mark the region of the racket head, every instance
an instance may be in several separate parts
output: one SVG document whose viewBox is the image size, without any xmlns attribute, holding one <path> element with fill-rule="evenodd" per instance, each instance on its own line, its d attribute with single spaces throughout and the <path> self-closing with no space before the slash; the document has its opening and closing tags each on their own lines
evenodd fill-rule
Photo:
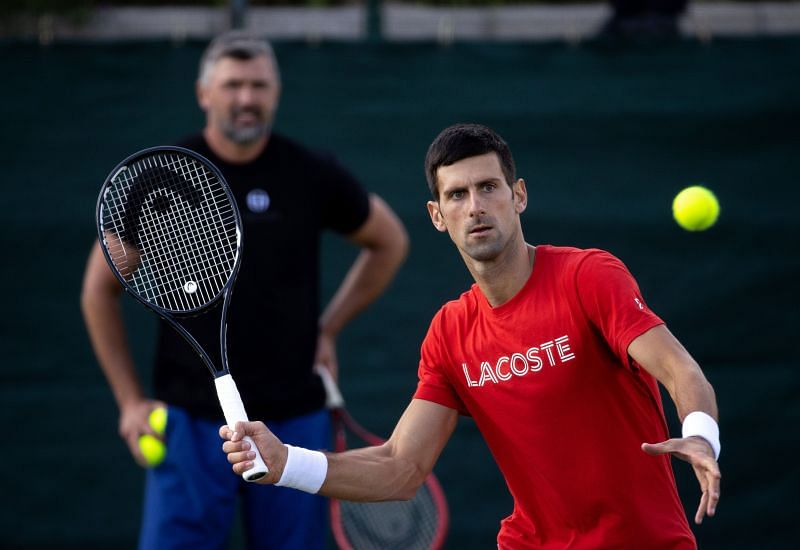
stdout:
<svg viewBox="0 0 800 550">
<path fill-rule="evenodd" d="M 449 515 L 445 495 L 436 477 L 431 473 L 410 501 L 375 502 L 371 503 L 330 500 L 331 524 L 335 541 L 341 550 L 430 550 L 443 548 L 449 524 Z M 336 452 L 342 452 L 347 449 L 347 433 L 369 445 L 378 445 L 386 441 L 371 433 L 355 421 L 344 408 L 332 410 L 334 430 L 334 444 Z"/>
<path fill-rule="evenodd" d="M 173 146 L 161 146 L 142 150 L 129 156 L 115 167 L 106 179 L 99 193 L 96 211 L 98 237 L 104 254 L 113 273 L 127 291 L 145 305 L 162 315 L 195 315 L 207 309 L 231 289 L 241 263 L 242 222 L 235 200 L 221 172 L 206 158 L 191 150 Z"/>
</svg>

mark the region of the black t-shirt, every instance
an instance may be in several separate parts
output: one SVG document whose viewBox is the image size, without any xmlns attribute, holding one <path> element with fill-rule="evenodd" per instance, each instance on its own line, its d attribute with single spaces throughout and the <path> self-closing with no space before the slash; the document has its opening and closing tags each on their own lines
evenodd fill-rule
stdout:
<svg viewBox="0 0 800 550">
<path fill-rule="evenodd" d="M 213 153 L 201 135 L 192 136 L 177 144 L 202 154 L 220 169 L 230 186 L 238 204 L 244 224 L 242 263 L 233 292 L 228 315 L 228 356 L 230 368 L 250 418 L 266 420 L 294 417 L 321 408 L 325 400 L 323 387 L 312 371 L 318 332 L 319 298 L 319 252 L 321 233 L 327 228 L 343 234 L 354 232 L 365 222 L 369 212 L 369 197 L 353 177 L 331 157 L 313 152 L 286 138 L 272 134 L 264 151 L 257 159 L 244 165 L 228 164 Z M 155 397 L 184 408 L 194 415 L 221 421 L 222 416 L 211 375 L 191 348 L 175 330 L 161 321 L 156 356 L 154 378 Z M 219 311 L 218 307 L 204 315 L 186 320 L 184 324 L 219 365 Z"/>
</svg>

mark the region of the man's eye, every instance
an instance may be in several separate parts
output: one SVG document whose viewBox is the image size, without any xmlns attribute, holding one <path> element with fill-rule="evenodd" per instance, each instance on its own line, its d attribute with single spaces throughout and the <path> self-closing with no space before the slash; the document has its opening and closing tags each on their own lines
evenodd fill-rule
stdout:
<svg viewBox="0 0 800 550">
<path fill-rule="evenodd" d="M 459 190 L 450 193 L 450 198 L 456 200 L 463 198 L 464 192 Z"/>
<path fill-rule="evenodd" d="M 483 185 L 483 189 L 490 192 L 496 189 L 496 185 L 493 183 L 486 183 Z"/>
</svg>

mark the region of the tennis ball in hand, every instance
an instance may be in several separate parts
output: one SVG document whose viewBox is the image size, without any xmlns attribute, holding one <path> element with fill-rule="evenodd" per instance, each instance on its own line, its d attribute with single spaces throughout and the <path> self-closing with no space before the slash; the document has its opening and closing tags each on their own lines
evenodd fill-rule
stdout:
<svg viewBox="0 0 800 550">
<path fill-rule="evenodd" d="M 678 193 L 674 199 L 672 204 L 674 218 L 680 226 L 689 231 L 699 231 L 707 229 L 715 223 L 719 215 L 720 208 L 718 200 L 710 190 L 702 186 L 691 186 Z"/>
<path fill-rule="evenodd" d="M 148 434 L 146 434 L 139 437 L 138 443 L 141 452 L 146 462 L 148 467 L 155 467 L 162 463 L 166 455 L 166 446 L 160 439 Z M 153 410 L 148 417 L 149 424 L 158 435 L 164 435 L 167 421 L 167 412 L 165 408 L 160 407 Z"/>
<path fill-rule="evenodd" d="M 163 435 L 165 432 L 167 421 L 167 409 L 163 407 L 159 407 L 152 410 L 148 418 L 149 423 L 153 430 L 159 435 Z"/>
<path fill-rule="evenodd" d="M 166 446 L 162 441 L 151 435 L 147 434 L 140 436 L 138 440 L 139 448 L 146 462 L 146 466 L 149 468 L 156 467 L 162 463 L 166 456 Z"/>
</svg>

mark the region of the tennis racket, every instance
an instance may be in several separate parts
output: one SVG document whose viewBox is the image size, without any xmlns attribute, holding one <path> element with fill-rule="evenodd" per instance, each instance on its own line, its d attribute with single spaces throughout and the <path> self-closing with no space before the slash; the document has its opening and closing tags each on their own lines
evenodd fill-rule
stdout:
<svg viewBox="0 0 800 550">
<path fill-rule="evenodd" d="M 442 488 L 434 475 L 430 474 L 413 499 L 408 501 L 368 503 L 344 501 L 330 499 L 331 524 L 336 543 L 341 550 L 436 550 L 443 546 L 448 530 L 448 508 Z M 334 446 L 336 452 L 344 452 L 348 447 L 348 434 L 368 445 L 381 445 L 385 440 L 369 432 L 354 420 L 346 410 L 344 400 L 329 371 L 324 367 L 317 367 L 316 371 L 322 379 L 327 393 L 327 406 L 331 412 L 334 431 Z"/>
<path fill-rule="evenodd" d="M 142 304 L 159 315 L 180 333 L 198 354 L 213 376 L 217 392 L 226 423 L 232 427 L 239 421 L 248 420 L 240 395 L 228 368 L 226 346 L 228 305 L 241 261 L 242 241 L 242 223 L 233 195 L 219 170 L 205 158 L 189 150 L 177 147 L 154 147 L 131 155 L 114 168 L 100 191 L 97 204 L 97 231 L 102 250 L 113 273 L 127 291 Z M 221 299 L 222 303 L 220 318 L 220 366 L 216 366 L 209 355 L 178 319 L 206 313 Z M 246 481 L 256 481 L 268 471 L 254 443 L 249 441 L 256 454 L 255 467 L 242 474 Z"/>
</svg>

